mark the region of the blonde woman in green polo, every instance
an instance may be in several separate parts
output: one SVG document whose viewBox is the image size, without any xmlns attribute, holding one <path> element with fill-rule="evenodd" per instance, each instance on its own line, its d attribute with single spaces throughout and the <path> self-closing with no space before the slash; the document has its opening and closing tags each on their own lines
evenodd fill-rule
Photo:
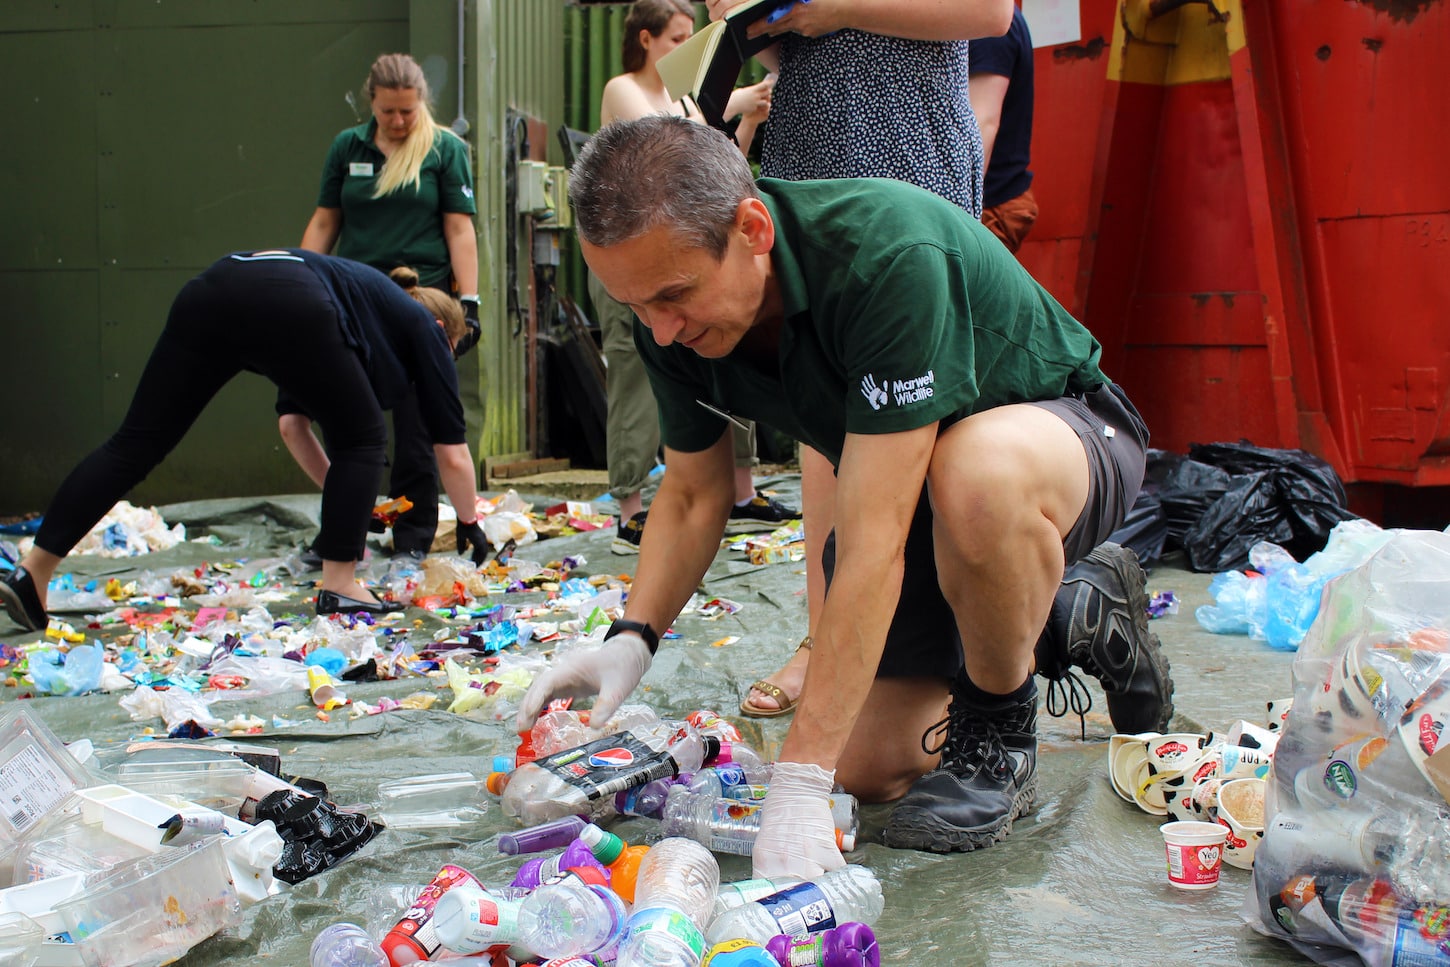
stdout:
<svg viewBox="0 0 1450 967">
<path fill-rule="evenodd" d="M 478 260 L 473 183 L 467 144 L 432 118 L 427 81 L 419 64 L 404 53 L 379 56 L 369 71 L 366 86 L 372 117 L 366 123 L 341 131 L 333 141 L 324 165 L 317 207 L 304 232 L 301 248 L 359 261 L 386 272 L 402 264 L 416 269 L 421 285 L 454 293 L 461 301 L 468 328 L 454 355 L 459 357 L 479 340 Z M 406 496 L 414 506 L 393 525 L 393 552 L 419 560 L 429 552 L 437 529 L 438 475 L 413 393 L 393 410 L 394 449 L 388 497 Z M 311 435 L 311 420 L 287 400 L 278 399 L 279 428 L 292 453 L 317 452 L 302 435 Z M 315 481 L 319 478 L 319 467 L 302 466 Z"/>
</svg>

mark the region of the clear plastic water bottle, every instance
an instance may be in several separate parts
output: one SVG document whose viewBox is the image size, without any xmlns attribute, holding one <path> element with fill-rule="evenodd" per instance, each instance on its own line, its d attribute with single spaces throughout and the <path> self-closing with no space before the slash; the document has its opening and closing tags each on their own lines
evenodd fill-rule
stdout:
<svg viewBox="0 0 1450 967">
<path fill-rule="evenodd" d="M 379 944 L 362 927 L 349 923 L 337 923 L 326 928 L 319 933 L 311 945 L 309 958 L 311 967 L 389 967 L 389 959 Z"/>
<path fill-rule="evenodd" d="M 456 887 L 440 898 L 434 913 L 433 926 L 441 946 L 458 953 L 495 953 L 514 948 L 550 958 L 603 952 L 611 954 L 622 932 L 626 916 L 625 904 L 589 868 L 575 870 L 534 890 Z M 597 882 L 586 882 L 584 876 Z"/>
<path fill-rule="evenodd" d="M 687 786 L 676 786 L 670 792 L 664 809 L 663 826 L 666 835 L 690 838 L 716 852 L 733 855 L 751 856 L 760 827 L 763 801 L 750 801 L 717 797 L 707 794 L 694 792 Z M 844 852 L 854 848 L 854 834 L 848 834 L 838 829 L 836 833 L 838 847 Z"/>
<path fill-rule="evenodd" d="M 614 734 L 528 763 L 515 770 L 501 796 L 504 813 L 530 826 L 573 814 L 601 818 L 613 813 L 615 793 L 684 772 L 699 771 L 707 743 L 689 724 L 661 722 L 643 728 Z"/>
<path fill-rule="evenodd" d="M 718 890 L 711 923 L 727 911 L 771 895 L 801 882 L 796 878 L 758 878 L 721 884 Z"/>
<path fill-rule="evenodd" d="M 554 884 L 545 884 L 533 892 L 520 908 L 518 922 L 523 939 L 521 945 L 541 957 L 550 958 L 591 954 L 606 960 L 614 959 L 628 914 L 623 901 L 608 888 L 565 881 Z"/>
<path fill-rule="evenodd" d="M 879 881 L 868 868 L 857 865 L 849 865 L 826 873 L 820 877 L 728 911 L 710 925 L 708 935 L 713 944 L 740 937 L 764 944 L 777 935 L 794 935 L 822 932 L 847 922 L 875 923 L 885 905 Z"/>
<path fill-rule="evenodd" d="M 617 960 L 617 967 L 698 967 L 706 950 L 703 930 L 711 914 L 719 882 L 719 867 L 713 855 L 697 842 L 671 836 L 657 843 L 645 857 L 641 865 L 636 890 L 635 912 L 629 918 Z"/>
</svg>

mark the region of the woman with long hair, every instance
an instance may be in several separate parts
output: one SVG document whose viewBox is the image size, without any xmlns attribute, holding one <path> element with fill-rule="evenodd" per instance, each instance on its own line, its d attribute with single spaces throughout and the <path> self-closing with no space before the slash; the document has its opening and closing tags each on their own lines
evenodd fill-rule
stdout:
<svg viewBox="0 0 1450 967">
<path fill-rule="evenodd" d="M 467 145 L 449 129 L 436 123 L 430 111 L 428 83 L 420 66 L 407 54 L 383 54 L 371 65 L 365 86 L 371 110 L 371 120 L 336 135 L 325 161 L 317 206 L 304 232 L 301 248 L 359 261 L 385 272 L 402 264 L 416 269 L 422 285 L 458 294 L 468 327 L 455 353 L 460 355 L 476 344 L 480 335 L 477 238 L 473 218 L 476 208 Z M 419 559 L 429 553 L 437 527 L 438 483 L 432 454 L 413 399 L 406 396 L 394 410 L 394 456 L 387 495 L 407 497 L 414 506 L 393 525 L 393 551 Z M 293 455 L 314 449 L 309 417 L 288 400 L 279 400 L 279 430 Z M 302 468 L 316 479 L 316 466 Z"/>
</svg>

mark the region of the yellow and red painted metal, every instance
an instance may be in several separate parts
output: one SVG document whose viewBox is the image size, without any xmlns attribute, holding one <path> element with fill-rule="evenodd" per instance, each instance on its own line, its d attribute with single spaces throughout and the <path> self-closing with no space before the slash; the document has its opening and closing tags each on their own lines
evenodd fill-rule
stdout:
<svg viewBox="0 0 1450 967">
<path fill-rule="evenodd" d="M 1082 41 L 1037 50 L 1033 165 L 1042 215 L 1019 256 L 1027 268 L 1099 336 L 1107 370 L 1126 387 L 1147 418 L 1157 446 L 1182 451 L 1191 443 L 1246 438 L 1262 446 L 1301 447 L 1327 458 L 1346 481 L 1450 486 L 1450 72 L 1450 0 L 1081 0 Z"/>
</svg>

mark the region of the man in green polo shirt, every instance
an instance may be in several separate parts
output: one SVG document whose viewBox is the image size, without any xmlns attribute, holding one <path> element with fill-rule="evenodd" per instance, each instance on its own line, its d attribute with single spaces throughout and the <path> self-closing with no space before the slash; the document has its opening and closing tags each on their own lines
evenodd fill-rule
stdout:
<svg viewBox="0 0 1450 967">
<path fill-rule="evenodd" d="M 655 499 L 627 609 L 598 650 L 570 653 L 537 679 L 520 708 L 521 728 L 553 697 L 597 695 L 596 720 L 610 715 L 646 672 L 659 639 L 711 564 L 731 501 L 729 416 L 765 421 L 827 455 L 838 471 L 834 538 L 827 546 L 828 591 L 802 697 L 772 777 L 754 857 L 757 875 L 809 877 L 842 864 L 826 802 L 834 780 L 867 801 L 899 800 L 884 831 L 888 845 L 946 851 L 978 848 L 999 840 L 1032 802 L 1036 780 L 1034 653 L 1069 563 L 1086 559 L 1127 514 L 1142 480 L 1147 433 L 1135 409 L 1098 368 L 1099 343 L 1017 264 L 991 233 L 953 204 L 907 184 L 876 179 L 756 183 L 726 138 L 702 126 L 662 116 L 604 128 L 585 149 L 571 175 L 570 193 L 585 259 L 611 295 L 636 311 L 636 338 L 658 399 L 669 471 Z M 1091 622 L 1126 636 L 1122 654 L 1167 677 L 1142 617 L 1098 602 Z"/>
</svg>

